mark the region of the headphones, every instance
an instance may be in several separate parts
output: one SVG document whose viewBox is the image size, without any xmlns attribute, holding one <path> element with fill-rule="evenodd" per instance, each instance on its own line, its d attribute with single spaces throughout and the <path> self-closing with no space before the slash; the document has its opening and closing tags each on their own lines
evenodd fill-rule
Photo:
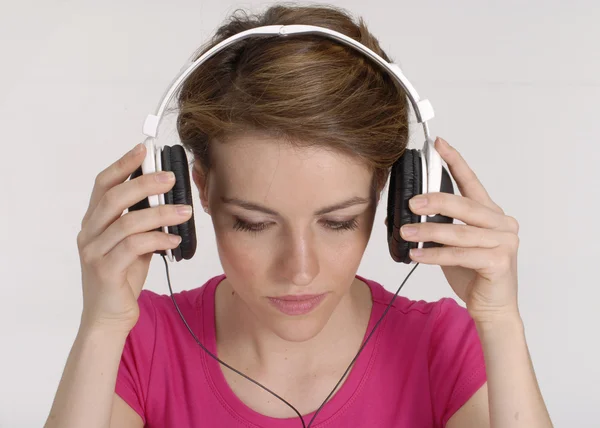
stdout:
<svg viewBox="0 0 600 428">
<path fill-rule="evenodd" d="M 143 131 L 145 135 L 146 156 L 142 164 L 129 178 L 133 179 L 141 175 L 164 171 L 172 171 L 176 177 L 175 186 L 165 194 L 151 195 L 129 208 L 130 211 L 170 204 L 184 204 L 193 206 L 188 160 L 183 146 L 179 145 L 159 147 L 155 145 L 159 125 L 167 105 L 188 76 L 210 57 L 239 40 L 255 36 L 289 36 L 299 34 L 316 34 L 338 41 L 363 53 L 381 66 L 402 86 L 411 101 L 418 122 L 423 124 L 425 141 L 422 149 L 406 149 L 402 156 L 392 165 L 388 194 L 387 217 L 387 238 L 390 255 L 394 261 L 409 264 L 414 263 L 408 254 L 411 248 L 428 248 L 443 245 L 433 242 L 409 242 L 402 239 L 399 230 L 404 224 L 429 222 L 452 223 L 454 219 L 440 214 L 428 215 L 416 215 L 409 209 L 408 201 L 416 195 L 437 192 L 454 193 L 451 175 L 442 164 L 442 159 L 434 147 L 434 139 L 430 138 L 427 121 L 434 117 L 433 107 L 427 99 L 421 100 L 415 89 L 406 78 L 397 64 L 389 63 L 380 56 L 362 44 L 343 34 L 323 27 L 308 25 L 271 25 L 258 27 L 238 33 L 217 44 L 194 61 L 177 76 L 163 96 L 155 114 L 149 114 L 144 122 Z M 166 250 L 166 257 L 172 262 L 192 258 L 196 250 L 197 242 L 193 214 L 190 219 L 179 225 L 162 227 L 163 232 L 181 236 L 182 240 L 178 248 Z M 154 252 L 165 256 L 164 250 Z"/>
</svg>

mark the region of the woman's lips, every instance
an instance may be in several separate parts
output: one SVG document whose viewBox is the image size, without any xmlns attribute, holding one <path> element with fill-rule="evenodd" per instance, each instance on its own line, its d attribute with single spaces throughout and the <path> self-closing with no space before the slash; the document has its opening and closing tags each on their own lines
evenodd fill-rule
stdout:
<svg viewBox="0 0 600 428">
<path fill-rule="evenodd" d="M 316 295 L 292 295 L 276 297 L 268 297 L 269 301 L 281 312 L 288 315 L 302 315 L 311 312 L 323 300 L 327 293 Z"/>
</svg>

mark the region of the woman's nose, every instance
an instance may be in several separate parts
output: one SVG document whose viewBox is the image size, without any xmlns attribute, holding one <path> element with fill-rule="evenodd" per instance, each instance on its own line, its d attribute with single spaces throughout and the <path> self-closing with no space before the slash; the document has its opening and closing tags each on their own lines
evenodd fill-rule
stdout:
<svg viewBox="0 0 600 428">
<path fill-rule="evenodd" d="M 315 243 L 308 233 L 286 237 L 286 249 L 283 253 L 283 258 L 282 262 L 285 279 L 296 285 L 302 286 L 309 285 L 319 273 L 318 251 L 315 247 Z"/>
</svg>

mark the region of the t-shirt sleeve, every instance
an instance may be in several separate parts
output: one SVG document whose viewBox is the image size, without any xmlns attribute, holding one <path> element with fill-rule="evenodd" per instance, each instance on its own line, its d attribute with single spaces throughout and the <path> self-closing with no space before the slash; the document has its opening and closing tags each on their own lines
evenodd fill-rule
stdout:
<svg viewBox="0 0 600 428">
<path fill-rule="evenodd" d="M 138 321 L 127 337 L 121 358 L 116 381 L 115 392 L 132 408 L 141 416 L 142 420 L 146 425 L 146 411 L 145 407 L 154 352 L 156 333 L 156 315 L 151 293 L 143 289 L 138 298 L 138 303 L 140 311 Z"/>
<path fill-rule="evenodd" d="M 430 385 L 435 422 L 436 426 L 445 427 L 447 422 L 454 413 L 468 401 L 471 397 L 486 381 L 485 363 L 481 343 L 473 320 L 466 309 L 458 305 L 456 301 L 449 298 L 439 300 L 438 312 L 432 332 L 429 356 Z"/>
</svg>

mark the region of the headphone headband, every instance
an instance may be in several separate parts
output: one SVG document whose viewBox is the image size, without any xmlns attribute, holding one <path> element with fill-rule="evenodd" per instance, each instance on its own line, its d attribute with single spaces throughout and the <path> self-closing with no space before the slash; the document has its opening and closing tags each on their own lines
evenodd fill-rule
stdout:
<svg viewBox="0 0 600 428">
<path fill-rule="evenodd" d="M 142 164 L 142 172 L 146 174 L 161 170 L 160 160 L 161 148 L 154 145 L 158 132 L 158 128 L 163 117 L 166 107 L 188 76 L 208 59 L 225 48 L 240 40 L 255 36 L 287 37 L 299 34 L 316 34 L 336 40 L 361 52 L 378 64 L 398 83 L 402 86 L 411 102 L 418 122 L 423 124 L 425 139 L 421 153 L 422 172 L 421 183 L 423 187 L 422 193 L 439 192 L 441 188 L 442 176 L 442 161 L 441 157 L 434 148 L 434 140 L 430 137 L 427 121 L 434 117 L 434 110 L 428 99 L 421 100 L 415 89 L 402 72 L 397 64 L 388 62 L 379 55 L 359 42 L 339 32 L 318 26 L 306 25 L 272 25 L 258 27 L 238 33 L 220 42 L 181 70 L 179 74 L 172 82 L 162 97 L 155 114 L 148 114 L 143 126 L 143 132 L 147 137 L 144 142 L 148 152 Z M 164 204 L 163 195 L 153 195 L 148 198 L 150 207 Z M 429 217 L 436 216 L 432 213 Z"/>
<path fill-rule="evenodd" d="M 239 40 L 255 36 L 281 36 L 285 37 L 298 34 L 318 34 L 341 42 L 346 45 L 354 48 L 366 55 L 386 70 L 403 87 L 413 106 L 418 122 L 423 124 L 426 140 L 429 140 L 429 132 L 426 122 L 434 117 L 434 111 L 432 105 L 427 99 L 421 100 L 415 89 L 402 72 L 399 66 L 394 63 L 389 63 L 376 53 L 357 41 L 339 32 L 318 26 L 306 25 L 271 25 L 250 29 L 236 34 L 222 41 L 210 49 L 193 62 L 174 79 L 163 96 L 155 114 L 148 114 L 143 126 L 143 133 L 149 137 L 157 137 L 159 124 L 164 114 L 166 107 L 188 76 L 203 63 L 208 59 L 225 48 Z"/>
</svg>

